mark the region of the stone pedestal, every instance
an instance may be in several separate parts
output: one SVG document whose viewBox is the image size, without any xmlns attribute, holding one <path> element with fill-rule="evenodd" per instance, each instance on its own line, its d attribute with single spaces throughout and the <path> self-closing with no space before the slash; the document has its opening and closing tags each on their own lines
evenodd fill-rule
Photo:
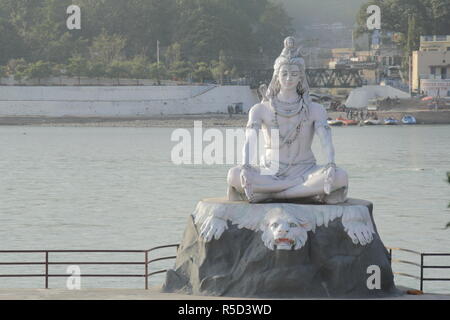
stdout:
<svg viewBox="0 0 450 320">
<path fill-rule="evenodd" d="M 220 199 L 209 199 L 199 202 L 195 211 L 189 218 L 182 242 L 178 252 L 175 267 L 167 272 L 166 280 L 162 290 L 166 292 L 179 292 L 198 295 L 274 298 L 321 297 L 379 297 L 398 294 L 394 284 L 388 253 L 377 232 L 372 214 L 372 203 L 360 200 L 351 200 L 339 205 L 311 205 L 288 203 L 250 204 L 246 202 L 232 202 Z"/>
</svg>

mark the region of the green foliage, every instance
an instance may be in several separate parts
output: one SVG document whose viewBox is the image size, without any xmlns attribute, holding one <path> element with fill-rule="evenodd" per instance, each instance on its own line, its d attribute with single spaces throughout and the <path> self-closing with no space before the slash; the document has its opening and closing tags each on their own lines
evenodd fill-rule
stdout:
<svg viewBox="0 0 450 320">
<path fill-rule="evenodd" d="M 142 56 L 137 56 L 133 58 L 130 62 L 130 75 L 132 78 L 139 79 L 144 79 L 148 77 L 149 71 L 149 66 L 148 61 L 146 57 L 141 55 Z"/>
<path fill-rule="evenodd" d="M 194 65 L 192 74 L 193 78 L 194 81 L 199 82 L 204 82 L 205 80 L 212 79 L 213 77 L 211 70 L 208 64 L 204 62 L 199 62 Z"/>
<path fill-rule="evenodd" d="M 450 27 L 450 0 L 371 0 L 361 6 L 360 10 L 357 16 L 357 24 L 356 35 L 360 35 L 368 32 L 366 24 L 368 15 L 366 11 L 368 6 L 373 4 L 377 5 L 381 8 L 382 22 L 382 31 L 389 31 L 398 33 L 398 44 L 403 47 L 404 53 L 404 60 L 402 66 L 403 70 L 408 70 L 409 58 L 412 51 L 418 50 L 420 43 L 420 35 L 445 35 L 449 33 Z"/>
<path fill-rule="evenodd" d="M 124 56 L 123 54 L 123 50 L 126 44 L 126 40 L 122 37 L 118 35 L 109 35 L 103 30 L 101 34 L 93 39 L 92 45 L 89 48 L 91 60 L 100 63 L 107 65 L 111 64 L 114 61 L 123 60 Z"/>
<path fill-rule="evenodd" d="M 20 82 L 20 81 L 26 77 L 27 64 L 25 60 L 22 58 L 18 59 L 11 59 L 6 66 L 8 74 L 13 75 L 15 80 Z"/>
<path fill-rule="evenodd" d="M 328 24 L 336 22 L 341 22 L 347 25 L 353 25 L 355 17 L 360 6 L 368 0 L 322 0 L 318 1 L 306 0 L 279 0 L 278 2 L 282 3 L 290 16 L 294 18 L 293 24 L 296 29 L 303 29 L 306 25 L 317 24 Z"/>
<path fill-rule="evenodd" d="M 161 79 L 166 79 L 168 76 L 168 71 L 166 67 L 162 64 L 161 63 L 159 64 L 155 62 L 149 65 L 149 77 L 152 79 L 156 79 L 158 82 L 158 84 Z"/>
<path fill-rule="evenodd" d="M 173 79 L 178 80 L 186 80 L 191 74 L 193 70 L 191 64 L 185 61 L 174 61 L 170 66 L 169 70 L 169 74 Z"/>
<path fill-rule="evenodd" d="M 25 71 L 26 73 L 26 77 L 30 79 L 38 79 L 39 84 L 41 80 L 43 78 L 51 77 L 52 73 L 52 66 L 49 62 L 41 61 L 36 61 L 38 62 L 30 63 Z"/>
<path fill-rule="evenodd" d="M 81 81 L 81 76 L 86 76 L 88 73 L 88 64 L 86 59 L 80 56 L 75 56 L 71 58 L 70 58 L 68 63 L 67 66 L 67 74 L 70 76 L 74 76 L 78 77 L 79 85 Z"/>
<path fill-rule="evenodd" d="M 177 42 L 174 43 L 168 47 L 165 53 L 165 62 L 169 65 L 177 61 L 181 61 L 181 45 Z"/>
<path fill-rule="evenodd" d="M 156 61 L 157 41 L 160 42 L 161 63 L 166 65 L 176 77 L 187 77 L 192 71 L 189 65 L 201 62 L 210 63 L 218 59 L 221 51 L 228 57 L 228 68 L 236 67 L 240 70 L 247 70 L 258 67 L 271 60 L 281 51 L 281 40 L 291 33 L 289 17 L 280 5 L 267 0 L 136 0 L 129 1 L 117 0 L 79 0 L 75 3 L 80 6 L 82 11 L 82 29 L 69 31 L 66 27 L 66 9 L 73 0 L 0 0 L 0 66 L 12 59 L 23 58 L 30 62 L 43 61 L 59 64 L 70 64 L 69 59 L 76 56 L 86 57 L 94 65 L 103 65 L 105 69 L 115 61 L 133 60 L 137 56 L 144 57 L 149 61 Z M 137 66 L 134 60 L 133 78 L 151 72 Z"/>
<path fill-rule="evenodd" d="M 107 69 L 106 65 L 100 62 L 96 62 L 90 61 L 88 64 L 87 76 L 99 79 L 100 78 L 106 76 L 106 69 Z"/>
<path fill-rule="evenodd" d="M 405 36 L 402 44 L 405 45 L 408 41 L 410 46 L 414 51 L 418 47 L 420 35 L 430 35 L 434 34 L 439 35 L 448 34 L 450 27 L 450 1 L 446 0 L 371 0 L 361 6 L 360 10 L 357 16 L 357 33 L 360 34 L 367 32 L 366 20 L 368 16 L 366 12 L 368 6 L 372 4 L 378 5 L 381 9 L 382 19 L 382 30 L 387 31 L 399 32 Z"/>
<path fill-rule="evenodd" d="M 7 76 L 6 67 L 7 66 L 0 66 L 0 85 L 1 83 L 2 78 Z"/>
<path fill-rule="evenodd" d="M 5 66 L 0 66 L 0 78 L 8 76 L 7 75 L 7 67 Z"/>
<path fill-rule="evenodd" d="M 130 76 L 130 69 L 131 71 L 130 62 L 128 61 L 122 61 L 116 60 L 111 63 L 107 68 L 106 72 L 109 77 L 117 79 L 117 84 L 121 85 L 120 84 L 120 78 L 126 78 Z"/>
</svg>

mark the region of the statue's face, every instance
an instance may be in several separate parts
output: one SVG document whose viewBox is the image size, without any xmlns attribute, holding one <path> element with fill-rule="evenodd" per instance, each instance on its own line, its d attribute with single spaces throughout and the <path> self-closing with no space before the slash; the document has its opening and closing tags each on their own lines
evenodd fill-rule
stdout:
<svg viewBox="0 0 450 320">
<path fill-rule="evenodd" d="M 289 48 L 293 48 L 294 46 L 294 40 L 291 38 L 290 37 L 287 41 L 287 47 Z"/>
<path fill-rule="evenodd" d="M 299 66 L 297 65 L 292 65 L 286 64 L 281 66 L 278 76 L 281 87 L 285 89 L 295 89 L 301 80 L 301 71 Z"/>
</svg>

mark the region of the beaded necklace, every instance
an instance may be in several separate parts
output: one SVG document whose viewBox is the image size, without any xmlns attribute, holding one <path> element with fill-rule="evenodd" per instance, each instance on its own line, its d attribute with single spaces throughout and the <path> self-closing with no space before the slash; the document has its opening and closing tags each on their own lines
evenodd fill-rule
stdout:
<svg viewBox="0 0 450 320">
<path fill-rule="evenodd" d="M 279 115 L 286 118 L 290 118 L 301 114 L 302 110 L 304 110 L 304 105 L 303 98 L 299 97 L 297 101 L 290 103 L 280 101 L 277 97 L 270 100 L 270 107 L 274 113 L 274 117 L 273 121 L 275 126 L 275 128 L 279 130 L 279 126 L 278 117 Z M 290 168 L 292 166 L 293 160 L 291 157 L 291 146 L 298 138 L 300 134 L 302 127 L 302 118 L 300 115 L 297 126 L 292 130 L 288 132 L 284 137 L 279 133 L 280 141 L 280 148 L 286 144 L 287 146 L 288 158 L 290 158 L 290 162 L 288 164 L 283 170 L 279 170 L 276 176 L 280 176 L 287 172 Z M 295 107 L 292 110 L 291 107 Z M 293 133 L 295 135 L 292 137 Z"/>
</svg>

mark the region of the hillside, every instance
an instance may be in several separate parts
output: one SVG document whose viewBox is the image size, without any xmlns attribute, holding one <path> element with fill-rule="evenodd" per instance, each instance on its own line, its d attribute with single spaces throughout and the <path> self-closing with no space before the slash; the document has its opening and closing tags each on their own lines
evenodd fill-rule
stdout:
<svg viewBox="0 0 450 320">
<path fill-rule="evenodd" d="M 367 2 L 367 0 L 322 0 L 318 1 L 308 0 L 277 0 L 277 2 L 282 3 L 289 14 L 293 19 L 293 25 L 295 29 L 300 30 L 306 25 L 315 24 L 331 24 L 336 22 L 340 22 L 351 27 L 355 22 L 355 18 L 359 9 L 362 4 Z"/>
</svg>

